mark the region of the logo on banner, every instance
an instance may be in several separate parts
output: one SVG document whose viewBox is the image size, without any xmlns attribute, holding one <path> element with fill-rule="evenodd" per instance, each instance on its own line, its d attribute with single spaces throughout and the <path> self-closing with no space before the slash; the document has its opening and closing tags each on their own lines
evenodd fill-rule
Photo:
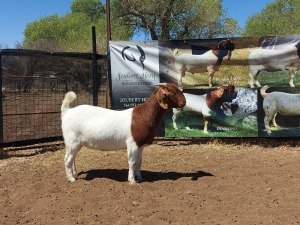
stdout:
<svg viewBox="0 0 300 225">
<path fill-rule="evenodd" d="M 123 48 L 122 53 L 122 57 L 125 61 L 126 59 L 132 62 L 135 62 L 136 61 L 135 57 L 131 54 L 131 57 L 126 54 L 126 50 L 130 48 L 130 46 L 127 46 Z M 145 59 L 146 59 L 144 50 L 139 46 L 137 44 L 136 46 L 140 53 L 139 61 L 141 64 L 144 71 L 144 63 Z"/>
</svg>

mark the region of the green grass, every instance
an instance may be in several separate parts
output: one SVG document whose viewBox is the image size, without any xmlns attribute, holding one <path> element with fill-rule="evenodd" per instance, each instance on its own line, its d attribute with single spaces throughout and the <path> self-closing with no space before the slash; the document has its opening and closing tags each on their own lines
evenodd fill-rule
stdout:
<svg viewBox="0 0 300 225">
<path fill-rule="evenodd" d="M 258 80 L 262 86 L 266 85 L 271 86 L 289 86 L 290 75 L 289 75 L 288 71 L 269 72 L 265 71 L 261 71 L 259 77 L 258 75 Z M 296 86 L 300 86 L 300 77 L 299 79 L 300 73 L 296 73 L 295 80 L 294 78 L 294 83 Z"/>
<path fill-rule="evenodd" d="M 177 130 L 174 129 L 171 117 L 171 115 L 166 115 L 165 120 L 165 137 L 257 137 L 258 133 L 257 128 L 257 124 L 253 124 L 253 126 L 247 128 L 238 123 L 234 124 L 229 123 L 231 122 L 226 120 L 222 121 L 218 120 L 216 117 L 212 117 L 208 127 L 208 133 L 204 133 L 203 128 L 204 128 L 203 121 L 203 117 L 200 115 L 193 115 L 184 113 L 178 118 L 176 122 L 179 129 Z M 190 127 L 190 130 L 187 130 L 186 127 Z"/>
<path fill-rule="evenodd" d="M 268 135 L 265 130 L 263 131 L 262 132 L 260 136 L 267 137 L 300 137 L 300 127 L 279 127 L 281 126 L 275 127 L 271 126 L 271 135 Z"/>
</svg>

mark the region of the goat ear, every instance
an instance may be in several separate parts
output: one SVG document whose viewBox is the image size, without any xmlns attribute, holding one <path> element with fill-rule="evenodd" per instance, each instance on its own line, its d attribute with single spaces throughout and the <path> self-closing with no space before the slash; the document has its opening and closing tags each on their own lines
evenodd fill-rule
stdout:
<svg viewBox="0 0 300 225">
<path fill-rule="evenodd" d="M 156 95 L 159 104 L 163 109 L 167 109 L 169 108 L 168 105 L 168 92 L 166 87 L 162 86 L 161 85 L 159 92 L 158 90 L 157 97 Z"/>
<path fill-rule="evenodd" d="M 225 89 L 223 88 L 217 89 L 217 90 L 216 94 L 217 92 L 217 97 L 220 98 L 221 98 L 223 94 Z M 225 87 L 224 84 L 223 87 Z"/>
</svg>

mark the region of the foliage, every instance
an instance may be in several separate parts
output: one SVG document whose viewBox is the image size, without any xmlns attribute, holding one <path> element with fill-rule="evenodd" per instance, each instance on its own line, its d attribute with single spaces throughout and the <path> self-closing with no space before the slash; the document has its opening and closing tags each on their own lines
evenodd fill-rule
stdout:
<svg viewBox="0 0 300 225">
<path fill-rule="evenodd" d="M 260 13 L 255 14 L 248 19 L 246 23 L 245 29 L 242 36 L 253 36 L 274 35 L 295 34 L 300 33 L 300 13 L 299 15 L 300 7 L 300 0 L 276 0 L 268 4 L 264 10 Z"/>
<path fill-rule="evenodd" d="M 123 24 L 129 27 L 133 27 L 136 34 L 142 31 L 150 34 L 152 40 L 184 39 L 199 38 L 210 38 L 222 36 L 231 36 L 237 34 L 239 30 L 237 23 L 234 19 L 226 17 L 226 14 L 222 8 L 222 0 L 187 0 L 183 2 L 179 0 L 150 0 L 146 1 L 134 0 L 112 0 L 112 13 L 113 17 L 122 19 Z"/>
<path fill-rule="evenodd" d="M 71 9 L 72 13 L 82 13 L 88 16 L 91 21 L 96 22 L 100 17 L 104 17 L 105 13 L 105 9 L 104 5 L 101 4 L 101 1 L 97 0 L 74 0 L 74 1 L 71 6 Z"/>
<path fill-rule="evenodd" d="M 107 39 L 106 30 L 105 9 L 101 2 L 96 0 L 74 0 L 74 1 L 71 7 L 71 12 L 64 16 L 52 15 L 44 17 L 27 25 L 24 32 L 25 39 L 23 45 L 27 48 L 31 46 L 36 42 L 40 40 L 45 40 L 57 43 L 60 49 L 64 51 L 81 51 L 90 52 L 92 48 L 92 42 L 91 27 L 94 26 L 96 27 L 97 50 L 103 54 L 107 51 L 106 47 Z M 127 40 L 133 35 L 129 28 L 122 26 L 118 20 L 112 20 L 114 39 L 123 39 Z"/>
</svg>

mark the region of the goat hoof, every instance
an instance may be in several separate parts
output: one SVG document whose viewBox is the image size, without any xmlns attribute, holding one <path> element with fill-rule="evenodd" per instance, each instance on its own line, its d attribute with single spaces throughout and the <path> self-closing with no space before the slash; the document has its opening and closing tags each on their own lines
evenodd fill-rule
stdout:
<svg viewBox="0 0 300 225">
<path fill-rule="evenodd" d="M 76 180 L 73 176 L 72 178 L 68 178 L 68 181 L 72 183 Z"/>
<path fill-rule="evenodd" d="M 143 179 L 142 177 L 138 177 L 137 175 L 136 180 L 137 181 L 135 182 L 140 183 L 144 180 Z"/>
<path fill-rule="evenodd" d="M 134 180 L 130 180 L 129 183 L 131 185 L 135 185 L 137 182 Z"/>
</svg>

